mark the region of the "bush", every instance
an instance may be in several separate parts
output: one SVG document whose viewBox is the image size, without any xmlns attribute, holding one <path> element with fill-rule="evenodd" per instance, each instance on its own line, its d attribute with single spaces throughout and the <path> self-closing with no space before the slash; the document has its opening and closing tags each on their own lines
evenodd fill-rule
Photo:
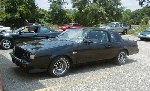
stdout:
<svg viewBox="0 0 150 91">
<path fill-rule="evenodd" d="M 137 35 L 139 32 L 143 31 L 147 28 L 150 27 L 150 25 L 140 25 L 140 26 L 136 28 L 130 29 L 128 33 L 133 35 Z"/>
</svg>

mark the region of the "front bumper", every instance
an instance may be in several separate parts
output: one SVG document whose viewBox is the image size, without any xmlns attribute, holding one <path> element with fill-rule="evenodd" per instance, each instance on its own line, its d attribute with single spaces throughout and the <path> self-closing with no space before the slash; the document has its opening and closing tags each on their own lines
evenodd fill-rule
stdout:
<svg viewBox="0 0 150 91">
<path fill-rule="evenodd" d="M 150 36 L 146 36 L 138 35 L 139 39 L 140 38 L 150 39 Z"/>
<path fill-rule="evenodd" d="M 12 58 L 12 62 L 16 64 L 18 66 L 26 68 L 27 67 L 32 66 L 29 64 L 31 63 L 26 60 L 22 59 L 21 59 L 15 56 L 13 52 L 11 52 L 10 55 Z"/>
</svg>

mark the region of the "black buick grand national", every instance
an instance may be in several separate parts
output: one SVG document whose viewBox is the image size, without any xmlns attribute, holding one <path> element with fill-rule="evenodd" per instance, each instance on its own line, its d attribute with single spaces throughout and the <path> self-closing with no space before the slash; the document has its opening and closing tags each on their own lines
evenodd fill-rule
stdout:
<svg viewBox="0 0 150 91">
<path fill-rule="evenodd" d="M 12 58 L 12 62 L 16 64 L 16 65 L 26 69 L 33 68 L 47 69 L 49 73 L 53 76 L 57 77 L 64 76 L 69 70 L 71 65 L 77 64 L 95 61 L 99 61 L 107 59 L 112 59 L 115 63 L 120 65 L 125 63 L 127 59 L 127 55 L 131 55 L 139 52 L 138 47 L 138 46 L 136 41 L 127 40 L 123 40 L 119 34 L 117 32 L 111 31 L 102 30 L 98 28 L 83 28 L 79 29 L 69 29 L 60 34 L 57 38 L 44 40 L 40 40 L 31 42 L 29 42 L 15 46 L 12 53 L 10 53 Z"/>
</svg>

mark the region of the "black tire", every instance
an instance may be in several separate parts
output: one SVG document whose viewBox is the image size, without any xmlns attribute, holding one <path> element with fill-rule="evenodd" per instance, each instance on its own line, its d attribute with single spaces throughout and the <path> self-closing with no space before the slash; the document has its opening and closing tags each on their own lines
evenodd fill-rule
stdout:
<svg viewBox="0 0 150 91">
<path fill-rule="evenodd" d="M 1 44 L 2 49 L 8 50 L 8 49 L 12 48 L 13 44 L 11 40 L 9 39 L 3 39 L 0 44 Z"/>
<path fill-rule="evenodd" d="M 70 68 L 70 61 L 67 57 L 61 56 L 58 57 L 53 60 L 52 61 L 48 69 L 48 73 L 53 76 L 56 77 L 61 77 L 67 74 Z"/>
<path fill-rule="evenodd" d="M 145 41 L 145 39 L 144 38 L 140 38 L 141 41 Z"/>
<path fill-rule="evenodd" d="M 120 65 L 122 65 L 126 63 L 127 57 L 127 52 L 125 50 L 121 50 L 123 51 L 120 51 L 116 57 L 114 58 L 115 62 L 115 64 Z"/>
<path fill-rule="evenodd" d="M 124 30 L 122 34 L 125 35 L 127 34 L 127 30 Z"/>
</svg>

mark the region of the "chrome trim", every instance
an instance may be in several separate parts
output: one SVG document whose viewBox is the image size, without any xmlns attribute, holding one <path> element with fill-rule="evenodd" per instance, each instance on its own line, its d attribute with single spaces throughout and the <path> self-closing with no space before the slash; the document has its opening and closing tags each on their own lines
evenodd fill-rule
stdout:
<svg viewBox="0 0 150 91">
<path fill-rule="evenodd" d="M 23 64 L 28 64 L 30 63 L 26 61 L 15 56 L 13 52 L 10 53 L 11 57 L 15 59 L 15 61 L 19 62 Z"/>
</svg>

